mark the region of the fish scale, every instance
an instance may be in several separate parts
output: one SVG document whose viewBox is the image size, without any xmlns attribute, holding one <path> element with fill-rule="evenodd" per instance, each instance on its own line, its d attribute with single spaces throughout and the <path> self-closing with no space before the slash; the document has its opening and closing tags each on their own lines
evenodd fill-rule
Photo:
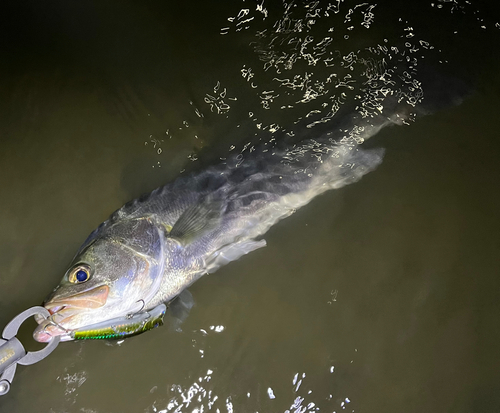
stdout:
<svg viewBox="0 0 500 413">
<path fill-rule="evenodd" d="M 383 149 L 365 150 L 357 144 L 376 133 L 382 127 L 392 122 L 380 115 L 376 122 L 364 120 L 364 126 L 352 123 L 351 129 L 344 128 L 316 139 L 310 139 L 294 144 L 285 140 L 270 148 L 264 145 L 253 152 L 230 157 L 225 162 L 179 178 L 141 198 L 131 201 L 115 212 L 89 236 L 80 248 L 60 284 L 44 303 L 47 309 L 54 309 L 54 314 L 37 328 L 34 335 L 37 340 L 46 341 L 55 335 L 61 335 L 63 340 L 75 339 L 74 332 L 96 324 L 131 316 L 157 307 L 174 299 L 199 278 L 244 255 L 266 245 L 262 237 L 270 227 L 327 190 L 337 188 L 356 181 L 376 167 L 382 161 Z M 91 271 L 89 279 L 81 283 L 72 282 L 69 276 L 73 268 L 83 266 Z M 85 334 L 85 338 L 110 338 L 114 334 L 97 332 Z M 84 303 L 87 296 L 92 300 L 92 308 Z"/>
</svg>

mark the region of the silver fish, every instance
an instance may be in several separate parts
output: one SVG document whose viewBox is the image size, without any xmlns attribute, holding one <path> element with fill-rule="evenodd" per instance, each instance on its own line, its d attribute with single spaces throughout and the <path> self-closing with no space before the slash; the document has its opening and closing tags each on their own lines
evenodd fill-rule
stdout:
<svg viewBox="0 0 500 413">
<path fill-rule="evenodd" d="M 321 193 L 357 181 L 381 162 L 384 150 L 364 150 L 358 145 L 391 121 L 385 120 L 377 126 L 353 126 L 315 140 L 307 140 L 289 147 L 257 150 L 243 158 L 239 156 L 232 158 L 225 163 L 188 176 L 180 177 L 173 182 L 155 190 L 145 197 L 130 202 L 115 212 L 90 235 L 80 248 L 60 283 L 47 298 L 44 305 L 51 313 L 50 319 L 40 320 L 34 336 L 37 341 L 45 342 L 58 335 L 63 339 L 123 337 L 130 331 L 136 334 L 147 329 L 139 326 L 131 328 L 131 320 L 139 314 L 146 314 L 141 323 L 153 326 L 160 324 L 147 321 L 150 314 L 156 311 L 156 318 L 161 318 L 164 311 L 156 310 L 162 303 L 169 303 L 188 287 L 205 274 L 212 273 L 225 264 L 266 245 L 262 235 L 276 222 L 286 217 Z M 109 334 L 109 328 L 117 325 L 127 325 L 121 330 L 114 328 L 115 334 Z"/>
</svg>

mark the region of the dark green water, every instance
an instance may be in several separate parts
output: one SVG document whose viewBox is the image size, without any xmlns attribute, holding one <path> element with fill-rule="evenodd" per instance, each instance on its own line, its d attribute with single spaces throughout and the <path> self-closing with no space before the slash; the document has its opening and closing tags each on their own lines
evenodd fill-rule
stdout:
<svg viewBox="0 0 500 413">
<path fill-rule="evenodd" d="M 89 2 L 45 1 L 1 6 L 0 113 L 0 327 L 25 308 L 40 303 L 59 281 L 80 244 L 96 226 L 127 201 L 177 177 L 182 170 L 198 170 L 250 142 L 270 141 L 270 124 L 293 131 L 295 122 L 315 109 L 322 117 L 336 100 L 344 107 L 364 91 L 363 63 L 349 67 L 349 54 L 379 60 L 384 56 L 365 50 L 383 45 L 407 52 L 387 52 L 386 62 L 418 55 L 418 68 L 427 64 L 443 78 L 464 80 L 470 92 L 461 105 L 444 107 L 403 126 L 387 127 L 365 145 L 387 148 L 383 164 L 356 184 L 325 194 L 277 225 L 265 237 L 269 245 L 225 267 L 189 288 L 196 302 L 180 333 L 167 325 L 116 346 L 101 342 L 63 343 L 49 358 L 33 366 L 19 368 L 10 393 L 0 398 L 0 412 L 232 412 L 479 412 L 500 412 L 499 248 L 500 62 L 500 12 L 493 2 L 400 2 L 358 3 L 347 1 L 329 2 L 298 2 L 289 20 L 282 2 L 262 2 L 269 15 L 264 19 L 255 2 L 129 1 Z M 291 22 L 286 36 L 277 35 L 276 21 Z M 266 66 L 256 49 L 282 60 Z M 20 340 L 29 344 L 34 322 L 21 331 Z M 334 39 L 326 50 L 317 45 L 329 32 Z M 311 36 L 311 45 L 302 50 L 289 46 L 305 42 Z M 297 58 L 289 69 L 282 63 L 296 52 Z M 339 79 L 353 81 L 353 89 L 339 85 Z M 323 92 L 303 103 L 306 92 Z M 336 50 L 333 67 L 323 63 Z M 250 13 L 228 22 L 244 8 Z M 330 83 L 319 83 L 336 72 Z M 277 79 L 288 79 L 296 89 Z M 396 83 L 391 90 L 406 89 Z"/>
</svg>

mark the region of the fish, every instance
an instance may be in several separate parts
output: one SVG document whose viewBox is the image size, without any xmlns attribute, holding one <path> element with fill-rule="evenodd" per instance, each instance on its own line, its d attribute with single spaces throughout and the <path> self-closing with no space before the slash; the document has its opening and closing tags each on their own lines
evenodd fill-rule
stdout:
<svg viewBox="0 0 500 413">
<path fill-rule="evenodd" d="M 344 126 L 312 139 L 268 145 L 236 155 L 201 171 L 182 176 L 142 197 L 125 204 L 94 230 L 80 247 L 59 284 L 42 304 L 52 314 L 46 319 L 36 319 L 39 323 L 33 335 L 36 341 L 47 342 L 58 335 L 63 340 L 125 338 L 161 325 L 167 307 L 190 286 L 204 275 L 213 273 L 219 268 L 267 245 L 263 236 L 271 226 L 290 215 L 322 193 L 357 181 L 381 163 L 384 152 L 382 148 L 365 149 L 361 143 L 389 124 L 401 123 L 392 117 L 382 117 L 380 122 L 351 122 L 349 127 Z"/>
</svg>

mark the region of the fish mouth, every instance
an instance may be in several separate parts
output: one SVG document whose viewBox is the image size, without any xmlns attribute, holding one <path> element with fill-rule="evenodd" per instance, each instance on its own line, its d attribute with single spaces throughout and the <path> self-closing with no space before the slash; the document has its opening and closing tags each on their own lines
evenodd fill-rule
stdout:
<svg viewBox="0 0 500 413">
<path fill-rule="evenodd" d="M 97 308 L 101 307 L 106 303 L 109 292 L 109 287 L 106 285 L 102 285 L 86 291 L 62 298 L 53 299 L 45 303 L 43 306 L 53 314 L 59 311 L 63 308 L 78 308 L 82 309 L 87 308 Z"/>
<path fill-rule="evenodd" d="M 76 315 L 84 310 L 100 308 L 106 303 L 109 292 L 109 288 L 106 284 L 83 292 L 62 298 L 54 299 L 44 303 L 44 307 L 48 310 L 51 315 L 47 319 L 35 318 L 39 324 L 33 334 L 34 339 L 39 342 L 47 342 L 56 336 L 60 336 L 63 341 L 72 339 L 70 335 L 71 331 L 68 327 Z"/>
</svg>

